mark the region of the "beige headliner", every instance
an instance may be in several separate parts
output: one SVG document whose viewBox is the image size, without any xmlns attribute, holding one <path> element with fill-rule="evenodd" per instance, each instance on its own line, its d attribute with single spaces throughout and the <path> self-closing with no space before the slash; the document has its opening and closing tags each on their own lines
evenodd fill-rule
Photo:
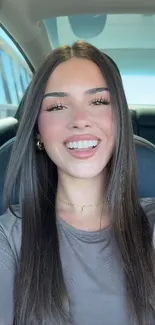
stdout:
<svg viewBox="0 0 155 325">
<path fill-rule="evenodd" d="M 51 45 L 45 28 L 41 21 L 42 19 L 54 16 L 63 16 L 71 14 L 92 13 L 137 13 L 150 14 L 155 13 L 155 0 L 38 0 L 0 0 L 0 21 L 20 45 L 23 50 L 24 51 L 35 68 L 37 67 L 51 50 Z"/>
</svg>

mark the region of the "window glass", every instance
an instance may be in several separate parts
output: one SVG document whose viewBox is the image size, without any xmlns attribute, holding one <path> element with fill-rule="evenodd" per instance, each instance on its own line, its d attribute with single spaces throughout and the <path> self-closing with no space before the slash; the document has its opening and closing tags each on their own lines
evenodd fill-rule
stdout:
<svg viewBox="0 0 155 325">
<path fill-rule="evenodd" d="M 21 99 L 32 77 L 32 74 L 30 70 L 28 65 L 20 52 L 16 46 L 10 38 L 0 26 L 0 91 L 0 119 L 10 116 L 14 116 L 15 114 Z"/>
</svg>

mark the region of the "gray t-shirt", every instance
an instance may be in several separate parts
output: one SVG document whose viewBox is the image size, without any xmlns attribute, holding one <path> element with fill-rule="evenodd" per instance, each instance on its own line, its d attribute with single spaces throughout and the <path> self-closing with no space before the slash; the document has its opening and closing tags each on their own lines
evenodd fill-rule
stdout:
<svg viewBox="0 0 155 325">
<path fill-rule="evenodd" d="M 61 261 L 66 285 L 68 291 L 70 312 L 73 320 L 73 325 L 132 325 L 128 309 L 124 278 L 123 269 L 117 259 L 118 255 L 114 242 L 110 226 L 100 231 L 94 232 L 90 232 L 78 230 L 64 222 L 62 219 L 58 218 L 57 223 L 59 238 Z M 16 217 L 8 210 L 4 215 L 0 216 L 0 325 L 13 325 L 13 290 L 14 276 L 18 265 L 21 241 L 21 219 Z M 155 216 L 155 199 L 143 199 L 141 203 L 146 212 L 152 228 L 154 228 Z M 18 215 L 19 209 L 16 205 L 16 212 Z"/>
</svg>

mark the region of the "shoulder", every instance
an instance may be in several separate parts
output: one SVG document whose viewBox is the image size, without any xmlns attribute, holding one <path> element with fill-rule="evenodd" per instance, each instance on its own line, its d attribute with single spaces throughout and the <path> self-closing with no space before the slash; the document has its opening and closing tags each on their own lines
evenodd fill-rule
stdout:
<svg viewBox="0 0 155 325">
<path fill-rule="evenodd" d="M 15 206 L 13 206 L 14 215 L 9 208 L 4 214 L 0 216 L 0 234 L 4 233 L 8 240 L 17 229 L 20 233 L 21 223 L 21 219 L 19 211 L 19 205 Z"/>
<path fill-rule="evenodd" d="M 11 254 L 15 260 L 17 260 L 19 256 L 21 241 L 21 220 L 19 212 L 19 206 L 17 205 L 18 206 L 13 206 L 13 210 L 15 214 L 14 214 L 8 209 L 4 214 L 0 216 L 0 252 L 2 252 L 7 254 Z"/>
<path fill-rule="evenodd" d="M 140 203 L 144 211 L 145 212 L 152 229 L 153 235 L 153 244 L 155 249 L 155 198 L 144 198 L 140 200 Z"/>
<path fill-rule="evenodd" d="M 141 199 L 140 200 L 140 204 L 147 216 L 149 221 L 152 225 L 152 227 L 155 223 L 155 198 L 143 198 Z"/>
<path fill-rule="evenodd" d="M 0 324 L 12 324 L 13 320 L 14 298 L 14 287 L 16 272 L 18 270 L 19 260 L 20 243 L 21 231 L 21 220 L 8 209 L 4 214 L 0 216 Z M 14 206 L 13 210 L 15 214 L 19 215 L 19 207 Z"/>
<path fill-rule="evenodd" d="M 147 215 L 148 216 L 152 216 L 150 215 L 154 216 L 154 220 L 155 218 L 155 198 L 153 198 L 147 197 L 149 198 L 144 198 L 140 199 L 140 204 L 143 209 Z"/>
<path fill-rule="evenodd" d="M 155 212 L 155 198 L 153 197 L 151 198 L 141 198 L 140 201 L 141 206 L 145 209 L 143 210 L 152 211 L 154 210 Z"/>
</svg>

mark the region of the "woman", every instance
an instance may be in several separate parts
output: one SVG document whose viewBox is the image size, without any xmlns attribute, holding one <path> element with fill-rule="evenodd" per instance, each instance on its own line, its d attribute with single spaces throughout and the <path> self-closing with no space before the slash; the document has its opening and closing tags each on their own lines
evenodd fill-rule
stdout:
<svg viewBox="0 0 155 325">
<path fill-rule="evenodd" d="M 78 41 L 72 47 L 64 46 L 57 49 L 50 54 L 34 77 L 27 95 L 10 162 L 5 186 L 6 208 L 10 208 L 1 218 L 0 249 L 0 286 L 2 291 L 0 305 L 0 317 L 5 324 L 10 325 L 14 322 L 15 325 L 55 325 L 64 324 L 87 325 L 110 325 L 153 324 L 155 304 L 154 249 L 153 250 L 151 219 L 155 218 L 153 201 L 145 200 L 139 201 L 137 191 L 134 144 L 130 117 L 119 71 L 109 58 L 91 45 Z M 15 185 L 19 185 L 19 206 L 11 208 L 11 195 Z"/>
</svg>

